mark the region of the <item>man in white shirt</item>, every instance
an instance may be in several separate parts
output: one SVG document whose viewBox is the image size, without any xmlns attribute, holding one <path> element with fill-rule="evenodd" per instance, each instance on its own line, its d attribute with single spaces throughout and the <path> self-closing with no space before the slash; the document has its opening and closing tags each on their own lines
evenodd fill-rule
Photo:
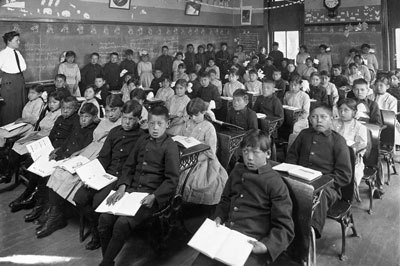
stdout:
<svg viewBox="0 0 400 266">
<path fill-rule="evenodd" d="M 25 82 L 22 72 L 26 70 L 26 64 L 24 59 L 18 50 L 20 43 L 20 33 L 13 31 L 4 34 L 3 39 L 7 47 L 0 52 L 0 66 L 1 88 L 0 92 L 1 96 L 4 100 L 4 104 L 1 106 L 0 117 L 0 125 L 4 125 L 14 121 L 21 116 L 21 114 L 25 100 Z"/>
</svg>

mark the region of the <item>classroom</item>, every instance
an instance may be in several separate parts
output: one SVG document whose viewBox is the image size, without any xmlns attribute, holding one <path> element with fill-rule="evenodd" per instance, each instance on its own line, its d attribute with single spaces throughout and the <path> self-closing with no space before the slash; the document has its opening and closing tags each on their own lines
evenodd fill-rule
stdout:
<svg viewBox="0 0 400 266">
<path fill-rule="evenodd" d="M 242 266 L 353 266 L 400 266 L 400 167 L 400 16 L 400 1 L 389 0 L 0 0 L 0 32 L 3 42 L 0 52 L 0 245 L 0 265 L 201 266 L 233 265 Z"/>
</svg>

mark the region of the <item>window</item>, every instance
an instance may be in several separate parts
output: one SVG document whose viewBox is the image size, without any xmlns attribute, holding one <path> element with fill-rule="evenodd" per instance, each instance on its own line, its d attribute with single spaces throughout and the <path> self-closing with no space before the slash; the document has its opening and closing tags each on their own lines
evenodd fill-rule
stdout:
<svg viewBox="0 0 400 266">
<path fill-rule="evenodd" d="M 395 56 L 396 64 L 396 68 L 400 68 L 400 28 L 396 28 L 398 29 L 395 29 Z"/>
<path fill-rule="evenodd" d="M 274 41 L 279 43 L 279 50 L 281 50 L 286 58 L 293 59 L 295 59 L 297 54 L 298 54 L 299 42 L 299 31 L 275 31 L 274 34 Z"/>
</svg>

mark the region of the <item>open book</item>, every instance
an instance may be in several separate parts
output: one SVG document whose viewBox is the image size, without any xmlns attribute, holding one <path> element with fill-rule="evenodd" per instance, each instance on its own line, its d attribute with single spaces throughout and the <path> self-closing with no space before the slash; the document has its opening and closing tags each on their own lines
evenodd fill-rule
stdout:
<svg viewBox="0 0 400 266">
<path fill-rule="evenodd" d="M 149 193 L 134 192 L 130 193 L 125 192 L 124 196 L 117 202 L 113 205 L 107 205 L 107 199 L 117 191 L 111 191 L 110 193 L 98 207 L 95 211 L 99 213 L 107 213 L 115 215 L 124 216 L 135 216 L 135 215 L 141 206 L 141 202 Z"/>
<path fill-rule="evenodd" d="M 317 178 L 321 176 L 322 176 L 322 172 L 318 171 L 312 169 L 297 165 L 286 163 L 282 163 L 271 168 L 276 171 L 280 171 L 289 173 L 289 175 L 294 176 L 307 181 L 312 181 Z"/>
<path fill-rule="evenodd" d="M 42 177 L 50 176 L 54 171 L 56 167 L 60 166 L 64 161 L 65 160 L 57 161 L 53 160 L 49 161 L 49 157 L 45 155 L 40 157 L 32 164 L 30 166 L 27 170 L 30 172 Z"/>
<path fill-rule="evenodd" d="M 209 219 L 206 219 L 199 229 L 188 243 L 188 245 L 209 257 L 216 260 L 229 265 L 241 266 L 244 265 L 254 246 L 247 241 L 251 240 L 256 240 L 241 233 L 221 225 L 217 226 L 215 222 Z"/>
<path fill-rule="evenodd" d="M 223 100 L 230 101 L 234 100 L 233 99 L 233 97 L 225 96 L 224 96 L 219 97 Z"/>
<path fill-rule="evenodd" d="M 263 119 L 267 117 L 267 115 L 262 113 L 256 113 L 258 119 Z"/>
<path fill-rule="evenodd" d="M 84 184 L 96 190 L 100 190 L 110 184 L 116 181 L 117 179 L 118 178 L 107 173 L 97 158 L 96 160 L 91 161 L 76 169 L 76 172 Z"/>
<path fill-rule="evenodd" d="M 351 147 L 356 144 L 356 142 L 352 140 L 346 140 L 346 142 L 347 146 Z"/>
<path fill-rule="evenodd" d="M 83 156 L 79 155 L 80 156 L 71 157 L 63 161 L 63 163 L 58 167 L 60 167 L 72 174 L 75 174 L 77 168 L 81 167 L 89 162 L 89 159 Z"/>
<path fill-rule="evenodd" d="M 177 142 L 186 148 L 190 148 L 197 145 L 201 144 L 201 142 L 196 139 L 192 137 L 187 137 L 178 135 L 171 138 L 176 142 Z"/>
<path fill-rule="evenodd" d="M 1 128 L 10 132 L 11 131 L 26 125 L 28 123 L 20 122 L 22 123 L 17 123 L 13 122 L 13 123 L 8 124 L 1 127 Z"/>
<path fill-rule="evenodd" d="M 283 105 L 283 108 L 287 110 L 295 111 L 299 111 L 302 109 L 299 108 L 287 105 Z"/>
<path fill-rule="evenodd" d="M 40 157 L 45 157 L 49 155 L 54 149 L 50 140 L 49 137 L 45 137 L 26 145 L 26 147 L 29 153 L 30 153 L 33 160 L 34 161 L 35 161 Z"/>
</svg>

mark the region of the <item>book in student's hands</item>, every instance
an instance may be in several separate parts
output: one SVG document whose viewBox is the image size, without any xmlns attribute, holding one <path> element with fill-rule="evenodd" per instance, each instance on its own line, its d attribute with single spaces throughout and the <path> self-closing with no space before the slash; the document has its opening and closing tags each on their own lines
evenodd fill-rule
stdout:
<svg viewBox="0 0 400 266">
<path fill-rule="evenodd" d="M 244 265 L 250 254 L 254 246 L 248 241 L 251 240 L 256 241 L 255 239 L 247 236 L 237 231 L 228 228 L 222 225 L 217 226 L 215 222 L 209 219 L 206 219 L 189 242 L 188 245 L 205 255 L 213 259 L 229 265 L 240 266 Z"/>
<path fill-rule="evenodd" d="M 283 108 L 287 110 L 296 111 L 302 110 L 299 108 L 287 105 L 283 105 Z"/>
<path fill-rule="evenodd" d="M 177 142 L 186 148 L 190 148 L 197 145 L 201 144 L 201 142 L 196 139 L 192 137 L 187 137 L 178 135 L 171 138 L 176 142 Z"/>
<path fill-rule="evenodd" d="M 64 161 L 63 163 L 58 166 L 72 174 L 74 174 L 76 173 L 76 169 L 86 164 L 90 161 L 89 159 L 83 156 L 80 155 L 78 156 L 71 157 L 65 160 Z M 95 170 L 97 170 L 96 168 Z"/>
<path fill-rule="evenodd" d="M 49 159 L 48 155 L 47 155 L 39 157 L 33 164 L 31 164 L 27 170 L 30 172 L 42 177 L 50 176 L 54 171 L 56 167 L 60 166 L 64 161 L 65 160 L 57 161 L 53 160 L 49 160 Z"/>
<path fill-rule="evenodd" d="M 28 124 L 23 122 L 19 123 L 12 122 L 12 123 L 2 126 L 1 128 L 5 130 L 9 131 L 9 132 L 21 127 L 27 125 L 25 124 Z"/>
<path fill-rule="evenodd" d="M 34 162 L 35 161 L 40 157 L 48 157 L 49 155 L 54 149 L 50 140 L 49 137 L 45 137 L 26 145 L 26 147 L 32 158 Z"/>
<path fill-rule="evenodd" d="M 323 175 L 320 171 L 319 171 L 301 166 L 287 163 L 282 163 L 271 168 L 274 169 L 272 170 L 286 172 L 290 175 L 308 181 L 312 181 L 317 178 Z"/>
<path fill-rule="evenodd" d="M 118 179 L 114 176 L 107 173 L 101 164 L 98 159 L 96 159 L 91 161 L 76 169 L 76 172 L 84 184 L 96 190 L 100 190 L 105 187 L 114 182 Z"/>
<path fill-rule="evenodd" d="M 141 202 L 149 193 L 136 192 L 128 193 L 126 191 L 122 198 L 113 205 L 107 205 L 107 199 L 117 191 L 111 191 L 107 197 L 104 200 L 98 207 L 95 211 L 99 213 L 107 213 L 120 216 L 135 216 L 137 212 L 142 205 Z"/>
</svg>

